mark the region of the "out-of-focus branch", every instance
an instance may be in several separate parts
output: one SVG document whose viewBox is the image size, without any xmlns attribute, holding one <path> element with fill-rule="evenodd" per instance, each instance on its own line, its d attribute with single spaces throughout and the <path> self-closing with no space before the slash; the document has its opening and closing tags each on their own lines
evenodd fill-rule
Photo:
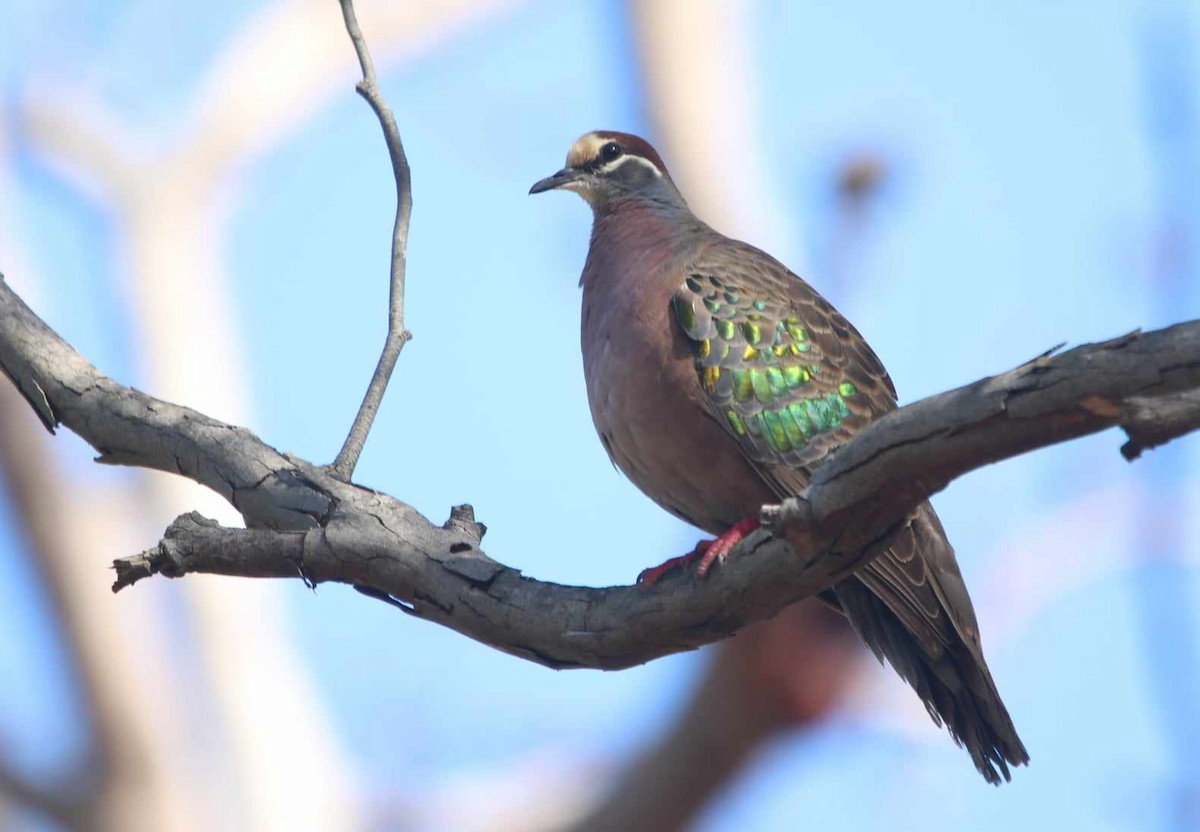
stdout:
<svg viewBox="0 0 1200 832">
<path fill-rule="evenodd" d="M 280 0 L 266 4 L 240 27 L 200 83 L 193 111 L 183 118 L 188 128 L 179 149 L 159 164 L 184 166 L 200 181 L 216 182 L 292 133 L 341 89 L 348 77 L 344 33 L 336 24 L 336 10 L 328 0 Z M 24 125 L 42 149 L 48 149 L 86 179 L 92 190 L 132 183 L 128 159 L 152 157 L 153 151 L 76 89 L 36 78 L 20 104 Z M 521 0 L 409 0 L 403 3 L 378 0 L 360 3 L 359 14 L 374 43 L 389 65 L 410 61 L 438 48 L 449 38 L 500 13 L 521 5 Z"/>
<path fill-rule="evenodd" d="M 792 606 L 770 621 L 757 623 L 719 647 L 688 706 L 667 733 L 622 773 L 611 793 L 585 819 L 570 827 L 570 832 L 600 832 L 618 829 L 628 832 L 667 832 L 687 828 L 724 784 L 729 783 L 770 738 L 782 731 L 808 727 L 826 715 L 840 698 L 851 678 L 862 647 L 843 616 L 812 600 Z"/>
<path fill-rule="evenodd" d="M 62 534 L 54 529 L 69 521 L 57 516 L 64 506 L 48 506 L 47 502 L 63 495 L 59 483 L 54 482 L 54 465 L 43 438 L 32 433 L 26 407 L 12 389 L 0 391 L 0 483 L 14 505 L 16 517 L 21 521 L 30 548 L 36 553 L 30 563 L 41 576 L 41 587 L 49 596 L 49 606 L 55 617 L 54 626 L 63 636 L 67 654 L 71 657 L 70 668 L 79 684 L 86 725 L 92 735 L 85 744 L 92 752 L 91 781 L 64 783 L 57 789 L 37 785 L 17 770 L 13 762 L 0 755 L 0 790 L 23 805 L 44 814 L 68 829 L 75 829 L 79 807 L 98 796 L 106 780 L 112 775 L 112 739 L 122 742 L 125 738 L 113 737 L 116 726 L 104 711 L 103 681 L 96 677 L 100 670 L 98 659 L 88 651 L 84 610 L 72 603 L 71 592 L 62 570 L 71 569 Z"/>
<path fill-rule="evenodd" d="M 359 60 L 363 77 L 355 89 L 369 104 L 379 120 L 383 131 L 395 179 L 397 205 L 394 222 L 391 255 L 388 329 L 384 347 L 358 412 L 343 446 L 331 466 L 331 472 L 347 482 L 351 478 L 378 410 L 396 362 L 411 333 L 404 327 L 404 298 L 407 238 L 412 206 L 411 173 L 394 115 L 380 92 L 370 51 L 359 27 L 352 0 L 340 0 L 346 28 Z"/>
<path fill-rule="evenodd" d="M 47 593 L 54 626 L 62 638 L 78 688 L 88 732 L 86 757 L 58 775 L 57 786 L 36 788 L 8 766 L 7 787 L 70 829 L 80 829 L 86 817 L 90 829 L 153 830 L 169 825 L 188 830 L 195 819 L 176 791 L 165 787 L 178 738 L 165 714 L 146 712 L 142 703 L 160 697 L 164 691 L 148 682 L 146 669 L 157 665 L 162 656 L 147 615 L 153 607 L 140 603 L 116 611 L 97 597 L 87 565 L 95 565 L 97 539 L 120 547 L 136 526 L 127 495 L 109 492 L 103 500 L 85 499 L 69 483 L 20 397 L 8 389 L 0 391 L 0 478 L 22 527 L 42 589 Z M 130 666 L 135 654 L 141 673 Z M 38 792 L 52 801 L 38 800 Z"/>
<path fill-rule="evenodd" d="M 43 816 L 66 830 L 83 830 L 87 828 L 85 819 L 91 814 L 89 810 L 95 793 L 81 781 L 57 787 L 49 787 L 36 784 L 14 768 L 11 761 L 0 755 L 0 794 L 16 803 L 22 808 Z"/>
<path fill-rule="evenodd" d="M 796 218 L 783 208 L 782 196 L 765 165 L 757 97 L 763 86 L 758 79 L 753 30 L 754 5 L 733 0 L 627 0 L 640 80 L 657 147 L 671 160 L 673 178 L 680 184 L 696 214 L 728 235 L 748 240 L 803 270 L 804 258 L 796 256 Z"/>
</svg>

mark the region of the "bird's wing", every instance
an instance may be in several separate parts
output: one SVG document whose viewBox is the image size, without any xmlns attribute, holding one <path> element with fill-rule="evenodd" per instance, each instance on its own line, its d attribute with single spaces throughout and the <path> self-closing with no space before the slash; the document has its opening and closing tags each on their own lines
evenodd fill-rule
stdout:
<svg viewBox="0 0 1200 832">
<path fill-rule="evenodd" d="M 895 407 L 895 389 L 880 360 L 850 323 L 804 281 L 768 255 L 744 243 L 726 240 L 708 245 L 686 265 L 683 281 L 673 296 L 675 318 L 692 349 L 700 383 L 712 415 L 736 438 L 746 455 L 780 495 L 795 493 L 807 484 L 809 471 L 872 419 Z"/>
<path fill-rule="evenodd" d="M 879 359 L 858 331 L 809 285 L 776 260 L 748 244 L 727 240 L 709 245 L 687 265 L 684 281 L 673 295 L 675 317 L 692 347 L 697 373 L 711 413 L 739 443 L 760 474 L 782 499 L 806 488 L 812 470 L 867 423 L 896 407 L 896 389 Z M 942 613 L 942 592 L 920 552 L 910 528 L 895 538 L 889 550 L 866 565 L 857 575 L 934 654 L 938 652 L 952 634 Z"/>
</svg>

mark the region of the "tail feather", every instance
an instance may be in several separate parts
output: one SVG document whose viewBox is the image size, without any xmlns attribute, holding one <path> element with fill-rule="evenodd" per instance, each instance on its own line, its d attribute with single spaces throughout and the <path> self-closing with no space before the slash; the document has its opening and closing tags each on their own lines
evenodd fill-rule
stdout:
<svg viewBox="0 0 1200 832">
<path fill-rule="evenodd" d="M 833 594 L 864 642 L 881 662 L 885 659 L 921 698 L 934 722 L 945 726 L 955 741 L 968 751 L 976 767 L 989 783 L 1011 780 L 1009 766 L 1024 765 L 1030 760 L 1002 701 L 984 659 L 969 598 L 953 558 L 953 553 L 930 506 L 918 514 L 909 545 L 925 565 L 925 587 L 915 586 L 937 601 L 932 617 L 923 604 L 915 608 L 912 602 L 914 586 L 898 587 L 880 576 L 899 574 L 895 569 L 863 571 L 833 587 Z M 900 542 L 896 551 L 903 553 L 905 542 Z M 898 557 L 892 551 L 879 557 Z"/>
</svg>

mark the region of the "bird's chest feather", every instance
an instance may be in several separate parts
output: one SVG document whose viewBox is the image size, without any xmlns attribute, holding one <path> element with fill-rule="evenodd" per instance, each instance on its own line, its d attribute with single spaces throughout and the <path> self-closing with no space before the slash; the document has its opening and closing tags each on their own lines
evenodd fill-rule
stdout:
<svg viewBox="0 0 1200 832">
<path fill-rule="evenodd" d="M 708 414 L 691 350 L 672 316 L 671 297 L 681 280 L 680 264 L 649 249 L 626 246 L 605 263 L 590 257 L 584 277 L 582 348 L 589 401 L 594 424 L 614 464 L 645 493 L 673 514 L 713 533 L 720 533 L 770 498 L 769 491 L 741 453 L 736 441 Z"/>
<path fill-rule="evenodd" d="M 670 293 L 657 286 L 641 287 L 636 297 L 600 288 L 584 292 L 582 342 L 585 375 L 594 422 L 606 441 L 618 433 L 632 449 L 651 446 L 700 405 L 693 359 L 680 339 L 671 316 Z"/>
</svg>

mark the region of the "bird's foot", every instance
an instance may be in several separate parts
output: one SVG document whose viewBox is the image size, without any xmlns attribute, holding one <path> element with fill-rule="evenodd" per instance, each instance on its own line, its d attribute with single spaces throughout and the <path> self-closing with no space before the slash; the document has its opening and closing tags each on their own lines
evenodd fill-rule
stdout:
<svg viewBox="0 0 1200 832">
<path fill-rule="evenodd" d="M 637 579 L 637 583 L 647 587 L 655 585 L 664 575 L 676 568 L 695 562 L 697 575 L 702 579 L 706 577 L 713 564 L 722 562 L 735 545 L 760 526 L 759 516 L 752 516 L 743 519 L 717 538 L 698 542 L 692 552 L 669 559 L 660 565 L 642 570 Z"/>
<path fill-rule="evenodd" d="M 671 558 L 656 566 L 645 569 L 637 577 L 637 584 L 648 587 L 654 586 L 664 575 L 678 567 L 682 567 L 703 558 L 707 550 L 716 541 L 712 540 L 703 540 L 697 543 L 693 551 L 683 555 Z"/>
<path fill-rule="evenodd" d="M 759 515 L 753 515 L 740 521 L 723 534 L 711 541 L 707 541 L 696 568 L 699 576 L 704 579 L 714 563 L 723 563 L 729 552 L 744 538 L 761 526 Z"/>
</svg>

